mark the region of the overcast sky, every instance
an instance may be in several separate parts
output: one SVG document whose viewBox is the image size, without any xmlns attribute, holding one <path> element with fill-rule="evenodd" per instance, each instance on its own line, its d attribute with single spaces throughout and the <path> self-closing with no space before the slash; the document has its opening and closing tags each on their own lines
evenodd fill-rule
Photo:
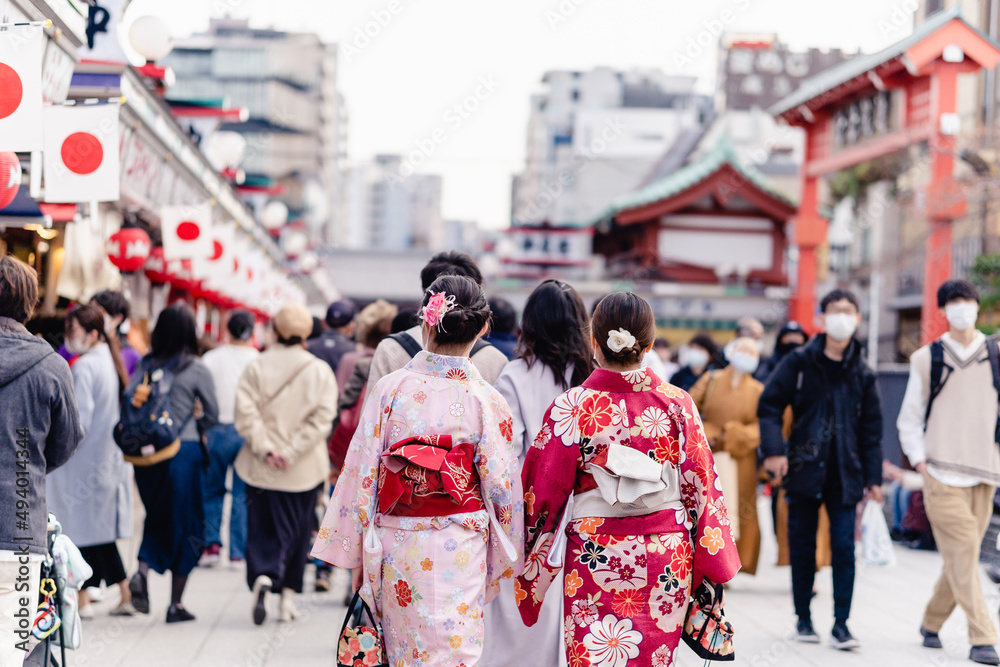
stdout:
<svg viewBox="0 0 1000 667">
<path fill-rule="evenodd" d="M 586 69 L 605 64 L 619 69 L 650 68 L 699 76 L 701 91 L 711 92 L 717 66 L 714 46 L 685 63 L 690 40 L 706 42 L 708 33 L 723 27 L 729 32 L 773 33 L 796 48 L 818 47 L 873 51 L 897 41 L 910 32 L 910 13 L 917 0 L 840 0 L 836 3 L 792 0 L 516 0 L 191 0 L 134 0 L 128 17 L 155 13 L 167 21 L 178 36 L 206 30 L 210 16 L 249 17 L 252 26 L 297 31 L 316 31 L 325 39 L 357 50 L 342 54 L 339 73 L 350 116 L 349 155 L 352 163 L 380 153 L 408 153 L 440 127 L 446 133 L 421 171 L 444 175 L 444 217 L 473 220 L 490 229 L 506 226 L 510 215 L 510 179 L 523 165 L 529 94 L 539 89 L 541 74 L 550 69 Z M 492 81 L 496 90 L 478 89 L 484 100 L 477 111 L 458 123 L 445 117 L 451 107 L 476 91 L 483 76 Z M 375 12 L 386 24 L 369 44 L 357 40 L 356 29 L 371 21 Z"/>
</svg>

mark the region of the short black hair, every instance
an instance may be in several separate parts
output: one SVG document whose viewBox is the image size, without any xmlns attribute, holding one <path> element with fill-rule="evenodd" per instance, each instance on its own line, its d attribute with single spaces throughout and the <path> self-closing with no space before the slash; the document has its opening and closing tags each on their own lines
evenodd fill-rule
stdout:
<svg viewBox="0 0 1000 667">
<path fill-rule="evenodd" d="M 820 312 L 825 313 L 829 305 L 839 301 L 846 300 L 850 303 L 860 312 L 860 305 L 858 299 L 854 293 L 848 290 L 838 288 L 830 292 L 821 300 L 820 307 Z"/>
<path fill-rule="evenodd" d="M 512 304 L 508 301 L 500 297 L 492 297 L 488 301 L 492 315 L 492 321 L 491 328 L 494 332 L 501 333 L 512 333 L 516 327 L 517 323 L 516 312 Z"/>
<path fill-rule="evenodd" d="M 130 318 L 130 304 L 121 291 L 104 290 L 95 294 L 90 301 L 96 301 L 107 314 L 113 317 L 120 315 L 124 320 Z"/>
<path fill-rule="evenodd" d="M 403 332 L 419 324 L 418 310 L 412 307 L 404 307 L 399 309 L 398 314 L 393 318 L 390 330 L 392 334 Z"/>
<path fill-rule="evenodd" d="M 980 298 L 977 289 L 971 282 L 964 280 L 948 280 L 939 287 L 937 294 L 937 302 L 939 308 L 943 308 L 949 303 L 956 300 L 974 300 L 980 304 Z"/>
<path fill-rule="evenodd" d="M 256 323 L 253 315 L 249 312 L 245 310 L 236 310 L 230 313 L 227 323 L 227 329 L 231 336 L 236 339 L 242 341 L 248 341 L 251 337 Z"/>
<path fill-rule="evenodd" d="M 197 356 L 198 352 L 198 344 L 195 318 L 193 313 L 189 307 L 183 304 L 175 304 L 164 309 L 159 315 L 151 337 L 151 354 L 154 358 L 163 360 L 172 358 L 178 355 L 187 354 Z"/>
<path fill-rule="evenodd" d="M 457 251 L 448 251 L 435 254 L 424 267 L 421 272 L 422 289 L 426 291 L 441 275 L 454 275 L 468 277 L 481 286 L 483 282 L 483 276 L 474 259 L 465 252 Z"/>
</svg>

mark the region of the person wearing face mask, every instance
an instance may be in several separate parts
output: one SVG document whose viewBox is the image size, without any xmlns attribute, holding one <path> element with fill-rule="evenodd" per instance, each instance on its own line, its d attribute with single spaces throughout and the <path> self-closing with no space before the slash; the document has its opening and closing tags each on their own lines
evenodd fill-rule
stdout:
<svg viewBox="0 0 1000 667">
<path fill-rule="evenodd" d="M 874 501 L 882 502 L 882 413 L 875 375 L 863 358 L 863 346 L 853 337 L 862 319 L 855 294 L 838 288 L 821 300 L 822 321 L 826 330 L 787 356 L 778 366 L 764 388 L 758 408 L 765 472 L 783 481 L 788 507 L 788 533 L 794 605 L 798 617 L 797 638 L 799 642 L 818 643 L 819 638 L 812 626 L 810 609 L 816 566 L 817 528 L 821 505 L 825 505 L 830 519 L 835 621 L 831 634 L 831 646 L 845 651 L 860 646 L 847 628 L 854 588 L 856 507 L 867 492 Z M 785 411 L 792 406 L 791 435 L 786 443 L 783 431 Z"/>
<path fill-rule="evenodd" d="M 760 443 L 760 433 L 757 415 L 758 402 L 764 386 L 752 377 L 759 363 L 759 349 L 755 340 L 748 337 L 740 337 L 727 345 L 725 353 L 730 363 L 725 369 L 706 372 L 689 392 L 700 411 L 709 443 L 714 453 L 730 518 L 738 532 L 736 544 L 742 566 L 741 571 L 755 575 L 760 547 L 760 537 L 756 504 L 757 472 L 757 449 Z"/>
<path fill-rule="evenodd" d="M 756 379 L 765 384 L 782 360 L 793 351 L 807 342 L 808 336 L 797 321 L 788 321 L 779 332 L 776 341 L 774 352 L 770 357 L 762 361 L 755 375 Z"/>
<path fill-rule="evenodd" d="M 938 632 L 957 604 L 967 616 L 971 661 L 996 666 L 1000 661 L 994 647 L 999 638 L 982 590 L 979 575 L 980 546 L 991 520 L 995 489 L 1000 482 L 1000 451 L 997 446 L 998 394 L 993 380 L 997 371 L 997 341 L 975 329 L 980 307 L 977 289 L 965 280 L 950 280 L 941 285 L 936 298 L 949 324 L 949 331 L 936 341 L 914 352 L 910 361 L 910 376 L 897 424 L 901 446 L 910 463 L 924 478 L 924 505 L 943 563 L 942 572 L 924 614 L 921 630 L 924 647 L 941 649 L 942 645 Z"/>
<path fill-rule="evenodd" d="M 670 377 L 670 383 L 686 391 L 690 390 L 702 375 L 707 371 L 720 369 L 725 365 L 721 362 L 722 356 L 716 343 L 706 334 L 700 334 L 692 338 L 681 352 L 679 360 L 682 368 Z"/>
<path fill-rule="evenodd" d="M 120 397 L 129 380 L 114 335 L 108 336 L 105 330 L 104 311 L 96 305 L 86 305 L 70 311 L 66 321 L 65 345 L 78 359 L 72 368 L 74 389 L 81 422 L 85 435 L 76 452 L 66 465 L 48 474 L 46 491 L 49 511 L 56 515 L 63 527 L 63 531 L 80 549 L 81 554 L 94 571 L 79 594 L 80 618 L 94 618 L 88 588 L 119 586 L 122 600 L 110 615 L 129 616 L 134 614 L 124 566 L 115 542 L 132 535 L 132 466 L 125 461 L 113 438 L 112 431 L 119 418 Z"/>
</svg>

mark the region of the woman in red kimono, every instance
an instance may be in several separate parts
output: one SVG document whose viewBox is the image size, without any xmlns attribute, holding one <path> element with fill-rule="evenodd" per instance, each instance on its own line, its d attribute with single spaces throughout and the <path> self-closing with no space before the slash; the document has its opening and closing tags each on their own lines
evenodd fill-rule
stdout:
<svg viewBox="0 0 1000 667">
<path fill-rule="evenodd" d="M 710 449 L 695 405 L 687 394 L 640 366 L 655 337 L 655 323 L 649 303 L 632 293 L 616 293 L 603 298 L 592 317 L 592 342 L 599 368 L 582 384 L 555 399 L 527 456 L 522 473 L 526 515 L 525 570 L 516 582 L 515 593 L 524 623 L 534 625 L 545 594 L 560 569 L 564 569 L 565 635 L 569 667 L 625 667 L 629 664 L 670 666 L 680 638 L 690 593 L 704 579 L 720 584 L 733 579 L 740 565 Z"/>
</svg>

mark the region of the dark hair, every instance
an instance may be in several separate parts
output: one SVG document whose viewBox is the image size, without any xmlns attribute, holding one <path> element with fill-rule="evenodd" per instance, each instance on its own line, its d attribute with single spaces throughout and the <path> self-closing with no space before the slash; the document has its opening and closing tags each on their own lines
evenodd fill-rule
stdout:
<svg viewBox="0 0 1000 667">
<path fill-rule="evenodd" d="M 977 289 L 971 282 L 964 280 L 948 280 L 939 287 L 937 294 L 937 302 L 939 308 L 943 308 L 949 303 L 956 300 L 963 299 L 974 300 L 979 304 L 980 298 Z"/>
<path fill-rule="evenodd" d="M 823 297 L 820 306 L 820 312 L 825 313 L 828 306 L 842 300 L 846 300 L 852 304 L 859 312 L 860 310 L 859 301 L 854 293 L 845 289 L 835 289 Z"/>
<path fill-rule="evenodd" d="M 392 334 L 403 332 L 415 326 L 419 323 L 418 310 L 411 307 L 406 308 L 401 308 L 392 320 L 390 332 Z"/>
<path fill-rule="evenodd" d="M 23 324 L 29 320 L 33 312 L 38 299 L 38 287 L 37 274 L 33 268 L 12 255 L 8 255 L 0 259 L 0 317 L 6 317 Z"/>
<path fill-rule="evenodd" d="M 151 346 L 150 353 L 153 358 L 161 360 L 169 359 L 181 354 L 198 355 L 198 345 L 195 318 L 190 308 L 184 304 L 180 303 L 165 308 L 159 315 L 151 336 Z"/>
<path fill-rule="evenodd" d="M 425 292 L 422 308 L 427 305 L 432 295 L 443 292 L 447 297 L 454 297 L 454 307 L 444 315 L 434 334 L 436 343 L 440 345 L 463 345 L 474 341 L 479 333 L 490 320 L 491 312 L 483 288 L 471 278 L 453 275 L 444 275 L 435 280 Z"/>
<path fill-rule="evenodd" d="M 243 310 L 237 310 L 230 313 L 227 323 L 227 329 L 230 335 L 234 338 L 241 341 L 247 341 L 252 337 L 256 322 L 255 318 L 250 312 Z"/>
<path fill-rule="evenodd" d="M 631 365 L 642 361 L 643 350 L 652 344 L 656 335 L 655 321 L 651 306 L 646 300 L 633 293 L 627 292 L 617 292 L 604 297 L 595 308 L 592 323 L 593 334 L 606 359 L 612 363 L 621 366 Z M 618 352 L 611 351 L 607 346 L 609 331 L 624 329 L 637 339 L 633 345 Z"/>
<path fill-rule="evenodd" d="M 384 317 L 369 326 L 366 331 L 362 342 L 365 347 L 372 349 L 376 349 L 381 341 L 388 337 L 392 331 L 392 324 L 395 318 L 389 317 Z"/>
<path fill-rule="evenodd" d="M 98 331 L 98 339 L 106 343 L 111 351 L 112 359 L 119 382 L 119 394 L 123 393 L 129 382 L 129 377 L 120 353 L 120 348 L 116 336 L 108 336 L 105 330 L 104 316 L 105 312 L 99 305 L 86 305 L 73 309 L 68 313 L 66 321 L 67 330 L 74 320 L 87 333 L 94 331 Z"/>
<path fill-rule="evenodd" d="M 512 333 L 515 329 L 517 325 L 516 311 L 510 302 L 500 297 L 493 297 L 488 300 L 489 306 L 492 313 L 492 317 L 491 330 L 498 333 Z"/>
<path fill-rule="evenodd" d="M 113 317 L 117 316 L 121 316 L 124 320 L 130 318 L 130 306 L 128 301 L 122 292 L 110 290 L 104 290 L 95 294 L 90 301 L 98 303 L 104 312 Z"/>
<path fill-rule="evenodd" d="M 308 338 L 310 340 L 317 338 L 322 335 L 323 331 L 323 320 L 318 317 L 314 316 L 312 318 L 312 330 Z"/>
<path fill-rule="evenodd" d="M 654 349 L 670 349 L 670 344 L 668 340 L 664 338 L 660 337 L 654 341 Z"/>
<path fill-rule="evenodd" d="M 296 335 L 289 338 L 283 338 L 275 329 L 276 340 L 278 344 L 288 347 L 292 347 L 297 345 L 301 345 L 306 339 L 304 339 L 300 336 Z"/>
<path fill-rule="evenodd" d="M 476 284 L 482 285 L 483 277 L 474 259 L 466 253 L 459 251 L 448 251 L 435 254 L 424 267 L 421 272 L 422 289 L 426 291 L 440 276 L 447 275 L 464 276 L 474 280 Z"/>
<path fill-rule="evenodd" d="M 573 363 L 572 386 L 579 386 L 593 372 L 593 355 L 587 336 L 589 332 L 589 318 L 579 293 L 569 284 L 556 280 L 547 280 L 538 285 L 529 296 L 523 312 L 517 352 L 530 368 L 537 360 L 552 370 L 555 377 L 565 390 L 570 389 L 566 384 L 565 375 L 567 366 Z"/>
<path fill-rule="evenodd" d="M 699 333 L 688 342 L 688 346 L 694 345 L 708 351 L 710 358 L 710 363 L 713 362 L 720 366 L 726 366 L 722 352 L 717 343 L 707 333 Z"/>
</svg>

